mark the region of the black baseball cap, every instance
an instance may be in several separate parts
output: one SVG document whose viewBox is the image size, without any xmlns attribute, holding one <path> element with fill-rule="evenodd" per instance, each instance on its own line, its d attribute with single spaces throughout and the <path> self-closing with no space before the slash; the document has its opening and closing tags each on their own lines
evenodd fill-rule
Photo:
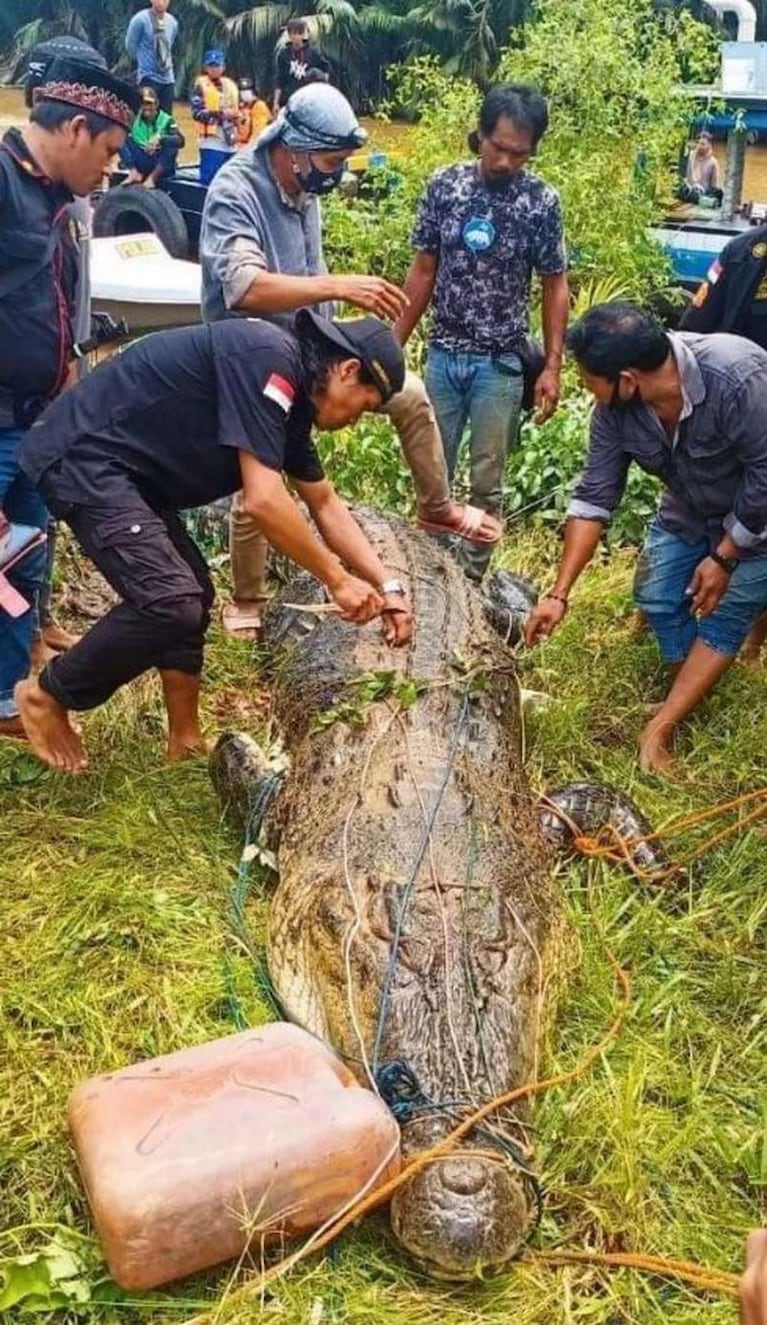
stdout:
<svg viewBox="0 0 767 1325">
<path fill-rule="evenodd" d="M 389 326 L 373 315 L 351 319 L 328 319 L 310 309 L 301 309 L 296 316 L 295 323 L 298 334 L 309 329 L 361 361 L 386 403 L 404 387 L 406 368 L 402 347 Z"/>
</svg>

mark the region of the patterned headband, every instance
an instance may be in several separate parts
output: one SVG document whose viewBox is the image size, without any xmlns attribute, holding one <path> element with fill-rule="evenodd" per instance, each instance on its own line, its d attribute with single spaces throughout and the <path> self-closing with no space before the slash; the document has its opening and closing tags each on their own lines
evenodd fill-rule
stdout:
<svg viewBox="0 0 767 1325">
<path fill-rule="evenodd" d="M 120 99 L 116 94 L 98 86 L 87 86 L 80 82 L 57 81 L 45 84 L 34 91 L 35 105 L 41 101 L 57 101 L 74 106 L 83 111 L 90 111 L 127 129 L 131 128 L 134 118 L 134 113 L 128 103 Z"/>
</svg>

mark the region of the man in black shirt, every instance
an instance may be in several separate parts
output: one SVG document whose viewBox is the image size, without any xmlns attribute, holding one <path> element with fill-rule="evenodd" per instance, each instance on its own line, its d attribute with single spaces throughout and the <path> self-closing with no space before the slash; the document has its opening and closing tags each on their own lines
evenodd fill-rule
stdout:
<svg viewBox="0 0 767 1325">
<path fill-rule="evenodd" d="M 680 322 L 680 329 L 697 332 L 726 332 L 744 336 L 767 350 L 767 224 L 749 230 L 729 241 L 712 264 Z"/>
<path fill-rule="evenodd" d="M 306 23 L 301 19 L 292 19 L 287 22 L 287 43 L 279 49 L 276 61 L 276 83 L 273 101 L 273 114 L 277 113 L 293 93 L 310 81 L 329 82 L 329 63 L 319 50 L 310 43 Z"/>
<path fill-rule="evenodd" d="M 243 489 L 245 506 L 272 544 L 323 581 L 343 618 L 361 624 L 381 615 L 388 643 L 406 644 L 413 624 L 402 586 L 391 577 L 325 476 L 311 437 L 312 423 L 329 430 L 345 427 L 401 389 L 406 371 L 402 351 L 390 330 L 374 316 L 335 323 L 305 309 L 296 318 L 296 337 L 266 321 L 240 319 L 160 333 L 131 345 L 54 403 L 33 427 L 21 447 L 21 465 L 55 515 L 67 521 L 84 550 L 123 600 L 71 650 L 51 662 L 36 681 L 22 681 L 16 688 L 16 700 L 32 749 L 51 766 L 77 773 L 88 765 L 78 734 L 69 721 L 69 710 L 86 710 L 104 702 L 115 690 L 151 667 L 159 668 L 168 716 L 170 760 L 204 748 L 197 714 L 204 643 L 214 592 L 205 562 L 178 519 L 177 510 L 202 505 Z M 309 508 L 321 537 L 319 541 L 284 486 L 283 472 Z"/>
<path fill-rule="evenodd" d="M 68 382 L 77 317 L 82 255 L 72 213 L 74 197 L 88 195 L 99 183 L 113 156 L 121 147 L 137 106 L 137 91 L 95 65 L 58 57 L 35 72 L 34 103 L 29 122 L 6 133 L 0 142 L 0 510 L 12 528 L 0 540 L 0 736 L 23 737 L 23 729 L 13 697 L 14 686 L 29 671 L 37 603 L 44 584 L 46 560 L 44 541 L 35 532 L 46 528 L 49 517 L 41 500 L 19 469 L 18 452 L 23 432 Z M 23 558 L 15 554 L 20 542 L 30 549 Z"/>
</svg>

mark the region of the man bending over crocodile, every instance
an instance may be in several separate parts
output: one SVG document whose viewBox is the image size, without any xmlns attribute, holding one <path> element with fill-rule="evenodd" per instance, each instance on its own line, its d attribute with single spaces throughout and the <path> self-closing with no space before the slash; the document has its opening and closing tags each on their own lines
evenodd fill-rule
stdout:
<svg viewBox="0 0 767 1325">
<path fill-rule="evenodd" d="M 218 173 L 206 196 L 199 247 L 203 286 L 202 309 L 206 322 L 246 314 L 289 325 L 296 310 L 308 304 L 330 317 L 337 302 L 395 321 L 408 305 L 403 291 L 380 276 L 328 274 L 322 250 L 320 198 L 339 185 L 346 160 L 367 138 L 346 98 L 336 89 L 322 83 L 300 88 L 252 148 L 240 153 Z M 453 502 L 439 431 L 422 380 L 408 372 L 401 390 L 384 406 L 398 434 L 414 479 L 419 517 L 431 531 L 449 533 L 490 548 L 501 538 L 502 524 L 492 513 Z M 233 503 L 230 540 L 234 602 L 225 610 L 224 625 L 234 634 L 252 638 L 258 626 L 259 606 L 266 595 L 266 540 L 237 497 Z"/>
<path fill-rule="evenodd" d="M 404 384 L 403 352 L 391 331 L 374 316 L 337 324 L 305 309 L 296 318 L 296 336 L 262 320 L 236 320 L 160 333 L 135 342 L 54 403 L 25 437 L 19 462 L 54 514 L 68 522 L 80 544 L 122 600 L 66 654 L 55 658 L 38 677 L 15 687 L 23 727 L 36 754 L 53 767 L 75 773 L 87 767 L 87 758 L 69 712 L 97 707 L 123 685 L 154 666 L 160 672 L 169 730 L 168 756 L 172 761 L 204 749 L 198 710 L 204 641 L 215 591 L 206 564 L 178 518 L 179 509 L 200 506 L 242 489 L 244 507 L 275 546 L 322 581 L 343 618 L 361 624 L 380 616 L 390 645 L 406 644 L 412 632 L 411 608 L 398 581 L 388 572 L 324 474 L 311 437 L 312 424 L 335 431 L 356 422 L 364 411 L 380 409 Z M 316 523 L 319 540 L 284 485 L 283 474 L 291 481 Z"/>
<path fill-rule="evenodd" d="M 593 556 L 606 526 L 622 497 L 631 461 L 663 480 L 663 492 L 637 568 L 634 598 L 650 623 L 673 678 L 668 694 L 640 736 L 640 763 L 645 771 L 669 771 L 673 738 L 679 724 L 697 707 L 732 663 L 747 634 L 767 604 L 767 352 L 742 338 L 721 334 L 666 333 L 656 320 L 631 304 L 617 301 L 596 306 L 569 332 L 568 345 L 579 366 L 583 382 L 596 399 L 586 465 L 570 503 L 562 558 L 552 591 L 543 597 L 528 619 L 525 637 L 529 645 L 551 634 L 565 617 L 571 588 Z"/>
</svg>

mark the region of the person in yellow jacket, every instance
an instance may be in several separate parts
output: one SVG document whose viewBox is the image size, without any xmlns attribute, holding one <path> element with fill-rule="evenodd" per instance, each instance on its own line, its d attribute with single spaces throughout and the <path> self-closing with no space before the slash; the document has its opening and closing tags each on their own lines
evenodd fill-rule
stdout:
<svg viewBox="0 0 767 1325">
<path fill-rule="evenodd" d="M 218 49 L 209 49 L 203 57 L 203 72 L 196 80 L 190 101 L 193 118 L 198 123 L 200 157 L 199 174 L 201 183 L 206 186 L 211 182 L 221 165 L 233 155 L 237 147 L 237 126 L 240 113 L 238 88 L 233 80 L 225 76 L 225 61 L 223 52 Z"/>
<path fill-rule="evenodd" d="M 268 104 L 260 97 L 251 80 L 243 77 L 238 83 L 240 116 L 237 127 L 237 147 L 244 147 L 252 144 L 271 121 L 272 116 Z"/>
</svg>

